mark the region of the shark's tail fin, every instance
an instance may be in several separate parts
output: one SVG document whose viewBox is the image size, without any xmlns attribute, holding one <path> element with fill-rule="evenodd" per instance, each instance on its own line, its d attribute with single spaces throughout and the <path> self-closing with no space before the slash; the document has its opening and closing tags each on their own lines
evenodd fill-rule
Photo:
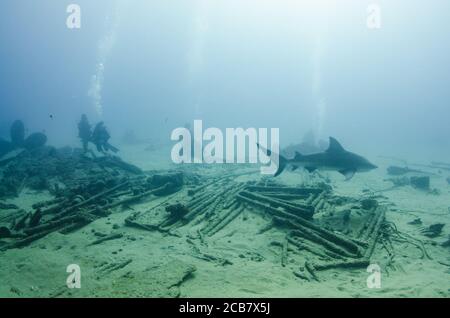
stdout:
<svg viewBox="0 0 450 318">
<path fill-rule="evenodd" d="M 303 155 L 299 152 L 295 152 L 295 155 L 294 160 L 300 160 L 305 156 Z"/>
<path fill-rule="evenodd" d="M 274 177 L 276 177 L 282 173 L 286 167 L 288 162 L 288 160 L 284 157 L 278 154 L 275 155 L 278 155 L 278 168 L 275 174 L 274 173 Z M 271 157 L 272 155 L 272 151 L 267 149 L 263 147 L 258 143 L 257 142 L 258 149 L 259 149 L 263 150 L 266 154 L 267 156 Z"/>
</svg>

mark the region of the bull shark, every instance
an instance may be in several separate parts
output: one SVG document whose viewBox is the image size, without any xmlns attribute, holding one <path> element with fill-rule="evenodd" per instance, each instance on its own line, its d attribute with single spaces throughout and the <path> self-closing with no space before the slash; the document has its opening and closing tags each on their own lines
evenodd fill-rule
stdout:
<svg viewBox="0 0 450 318">
<path fill-rule="evenodd" d="M 274 155 L 278 155 L 279 159 L 278 168 L 274 176 L 280 175 L 288 165 L 293 167 L 293 171 L 300 167 L 304 168 L 310 173 L 316 170 L 320 170 L 337 171 L 345 176 L 346 180 L 350 180 L 356 172 L 366 172 L 377 168 L 377 166 L 369 162 L 368 160 L 361 156 L 345 150 L 335 138 L 331 137 L 329 139 L 329 146 L 326 151 L 318 153 L 306 155 L 296 152 L 294 158 L 288 159 L 280 155 L 273 153 Z M 266 149 L 258 144 L 258 148 L 264 151 L 268 156 L 272 156 L 272 151 Z"/>
</svg>

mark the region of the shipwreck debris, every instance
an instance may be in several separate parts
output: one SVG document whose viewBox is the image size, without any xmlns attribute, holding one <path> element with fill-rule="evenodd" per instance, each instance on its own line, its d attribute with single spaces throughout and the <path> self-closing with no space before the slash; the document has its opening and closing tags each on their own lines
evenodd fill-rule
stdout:
<svg viewBox="0 0 450 318">
<path fill-rule="evenodd" d="M 103 237 L 99 239 L 94 241 L 87 246 L 89 246 L 98 245 L 104 242 L 117 239 L 120 239 L 124 237 L 123 233 L 114 233 L 116 234 L 111 234 Z"/>
<path fill-rule="evenodd" d="M 428 176 L 412 176 L 410 179 L 411 186 L 412 186 L 417 189 L 427 191 L 431 190 L 430 189 L 430 177 Z"/>
<path fill-rule="evenodd" d="M 420 170 L 411 169 L 407 167 L 391 166 L 390 165 L 387 169 L 387 171 L 388 175 L 397 176 L 401 176 L 412 173 L 419 174 L 435 175 L 433 173 Z"/>
<path fill-rule="evenodd" d="M 0 246 L 1 250 L 23 247 L 49 234 L 56 232 L 67 234 L 77 230 L 98 219 L 109 215 L 114 208 L 137 204 L 148 198 L 154 197 L 168 191 L 172 193 L 179 190 L 184 185 L 179 183 L 175 189 L 170 183 L 157 185 L 148 182 L 142 171 L 116 157 L 110 157 L 99 160 L 98 158 L 90 159 L 70 149 L 61 150 L 49 147 L 41 148 L 32 154 L 26 151 L 5 167 L 6 173 L 6 178 L 25 178 L 27 186 L 31 185 L 30 181 L 35 179 L 34 173 L 40 172 L 40 178 L 46 179 L 46 184 L 63 184 L 56 192 L 54 188 L 46 187 L 55 195 L 54 199 L 33 204 L 34 212 L 18 211 L 0 219 L 0 223 L 10 222 L 10 226 L 4 226 L 2 238 L 7 240 Z M 161 172 L 161 180 L 174 180 L 170 178 L 164 179 L 165 174 Z M 106 239 L 93 243 L 98 244 Z M 0 196 L 3 194 L 0 188 Z"/>
<path fill-rule="evenodd" d="M 39 180 L 44 180 L 41 185 L 52 193 L 55 198 L 33 204 L 33 211 L 12 210 L 9 219 L 0 218 L 0 250 L 20 248 L 50 234 L 57 232 L 64 234 L 70 233 L 114 212 L 129 211 L 129 206 L 157 199 L 157 204 L 143 205 L 123 218 L 126 226 L 159 233 L 185 239 L 192 251 L 192 257 L 223 266 L 233 264 L 234 260 L 226 254 L 210 250 L 218 240 L 232 242 L 231 237 L 246 227 L 254 219 L 260 218 L 260 227 L 254 230 L 255 235 L 278 235 L 271 244 L 278 246 L 275 262 L 298 278 L 308 281 L 321 281 L 320 272 L 332 269 L 350 269 L 366 267 L 379 252 L 385 249 L 392 263 L 395 253 L 391 239 L 406 241 L 421 249 L 423 257 L 429 257 L 422 243 L 398 232 L 395 226 L 386 220 L 387 207 L 372 192 L 361 197 L 346 197 L 337 195 L 328 183 L 311 183 L 307 185 L 286 186 L 267 178 L 247 178 L 255 171 L 242 168 L 204 177 L 200 175 L 190 176 L 188 171 L 142 171 L 116 157 L 91 158 L 73 149 L 56 149 L 44 147 L 35 151 L 33 159 L 29 151 L 25 151 L 5 166 L 7 174 L 2 176 L 22 185 L 35 187 Z M 110 273 L 123 268 L 131 263 L 132 259 L 124 259 L 101 267 L 100 272 Z M 98 245 L 111 240 L 123 239 L 124 233 L 114 233 L 98 236 L 86 246 Z M 246 251 L 239 251 L 239 257 L 254 261 L 261 261 L 268 258 L 253 252 L 249 258 Z M 48 169 L 43 169 L 36 180 L 37 166 L 48 163 Z"/>
<path fill-rule="evenodd" d="M 433 224 L 426 228 L 421 231 L 423 235 L 424 235 L 430 238 L 434 238 L 438 236 L 442 233 L 443 227 L 446 225 L 442 223 L 435 223 L 437 224 Z"/>
</svg>

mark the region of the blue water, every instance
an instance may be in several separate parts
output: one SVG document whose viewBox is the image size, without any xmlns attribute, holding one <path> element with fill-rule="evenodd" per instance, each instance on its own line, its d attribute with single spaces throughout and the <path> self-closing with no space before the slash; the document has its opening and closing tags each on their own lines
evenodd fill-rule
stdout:
<svg viewBox="0 0 450 318">
<path fill-rule="evenodd" d="M 82 112 L 88 114 L 92 121 L 105 120 L 115 139 L 131 128 L 142 138 L 152 138 L 169 142 L 171 130 L 195 119 L 202 119 L 207 126 L 226 127 L 280 127 L 281 144 L 298 143 L 306 132 L 313 130 L 318 138 L 336 137 L 349 148 L 373 155 L 415 156 L 419 159 L 445 159 L 450 145 L 449 74 L 450 5 L 449 1 L 373 0 L 319 1 L 255 0 L 237 1 L 165 1 L 161 0 L 103 1 L 2 0 L 0 14 L 0 135 L 7 137 L 9 126 L 14 119 L 21 118 L 30 131 L 45 131 L 53 145 L 77 144 L 76 124 Z M 73 2 L 79 4 L 82 10 L 81 29 L 68 29 L 66 7 Z M 381 29 L 369 29 L 366 24 L 367 6 L 375 2 L 381 9 L 382 22 Z"/>
</svg>

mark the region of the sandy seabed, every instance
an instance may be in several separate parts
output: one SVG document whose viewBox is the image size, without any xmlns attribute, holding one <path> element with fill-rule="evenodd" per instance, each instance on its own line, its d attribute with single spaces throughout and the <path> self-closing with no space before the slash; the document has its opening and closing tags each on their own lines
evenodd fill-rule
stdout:
<svg viewBox="0 0 450 318">
<path fill-rule="evenodd" d="M 378 250 L 371 259 L 381 265 L 381 289 L 371 289 L 367 287 L 368 272 L 364 269 L 339 269 L 320 272 L 320 282 L 300 280 L 291 271 L 298 266 L 294 256 L 289 256 L 287 266 L 281 266 L 279 250 L 269 244 L 273 241 L 281 235 L 274 230 L 258 234 L 268 221 L 263 215 L 248 211 L 233 221 L 224 229 L 208 239 L 206 249 L 210 253 L 229 262 L 223 263 L 197 258 L 192 251 L 192 246 L 184 234 L 179 237 L 124 226 L 124 220 L 134 212 L 149 210 L 168 198 L 163 197 L 143 202 L 128 209 L 118 211 L 105 218 L 100 219 L 73 233 L 67 235 L 53 233 L 23 248 L 0 252 L 0 297 L 348 297 L 450 297 L 450 251 L 450 247 L 439 246 L 449 238 L 450 211 L 450 187 L 443 176 L 431 178 L 431 187 L 439 193 L 422 192 L 407 186 L 380 193 L 391 206 L 386 214 L 387 221 L 394 222 L 399 231 L 422 240 L 431 259 L 423 258 L 421 252 L 416 246 L 407 243 L 395 242 L 394 247 L 396 252 L 395 269 L 383 268 L 382 264 L 386 263 L 387 254 Z M 385 181 L 387 161 L 378 170 L 364 174 L 358 174 L 347 183 L 339 173 L 327 172 L 336 195 L 361 196 L 363 188 L 375 191 L 389 188 L 392 184 Z M 146 170 L 178 168 L 167 161 L 167 152 L 146 151 L 140 146 L 131 146 L 121 152 L 122 158 Z M 48 193 L 38 193 L 25 189 L 19 197 L 5 201 L 27 209 L 35 202 L 50 198 Z M 68 289 L 66 285 L 68 274 L 66 270 L 69 264 L 78 264 L 81 270 L 81 289 Z M 286 172 L 281 175 L 277 181 L 290 185 L 300 184 L 308 176 L 303 172 Z M 124 237 L 119 240 L 111 240 L 98 245 L 88 246 L 95 239 L 94 232 L 111 233 L 120 232 Z M 445 223 L 443 233 L 436 238 L 430 239 L 421 234 L 421 229 L 435 223 Z M 408 224 L 419 217 L 423 225 Z M 257 174 L 246 178 L 256 180 L 261 177 Z"/>
</svg>

